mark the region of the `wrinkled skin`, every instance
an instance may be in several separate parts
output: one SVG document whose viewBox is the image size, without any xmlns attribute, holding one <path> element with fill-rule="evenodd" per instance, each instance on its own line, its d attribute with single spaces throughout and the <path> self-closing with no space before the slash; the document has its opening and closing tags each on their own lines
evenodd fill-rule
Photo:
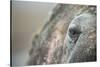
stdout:
<svg viewBox="0 0 100 67">
<path fill-rule="evenodd" d="M 69 5 L 58 4 L 54 9 L 52 13 L 51 17 L 48 22 L 47 22 L 43 28 L 40 33 L 36 34 L 33 39 L 32 46 L 32 47 L 29 53 L 30 56 L 28 61 L 27 64 L 29 65 L 33 65 L 50 64 L 57 64 L 68 63 L 83 62 L 96 61 L 96 7 L 92 6 L 78 5 Z"/>
<path fill-rule="evenodd" d="M 70 32 L 70 36 L 69 34 L 67 34 L 66 38 L 67 36 L 66 40 L 67 39 L 66 45 L 67 45 L 69 53 L 69 57 L 67 61 L 69 63 L 78 62 L 95 61 L 96 59 L 96 16 L 95 14 L 85 13 L 83 14 L 82 14 L 73 19 L 69 26 L 69 29 L 67 33 L 68 33 Z M 69 31 L 71 30 L 71 32 Z"/>
</svg>

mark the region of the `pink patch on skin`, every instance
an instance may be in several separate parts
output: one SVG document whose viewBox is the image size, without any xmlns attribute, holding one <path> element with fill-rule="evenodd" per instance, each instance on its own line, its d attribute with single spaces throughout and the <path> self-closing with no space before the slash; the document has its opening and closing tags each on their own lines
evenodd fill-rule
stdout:
<svg viewBox="0 0 100 67">
<path fill-rule="evenodd" d="M 48 65 L 49 64 L 52 63 L 53 59 L 53 53 L 58 46 L 61 46 L 56 43 L 61 39 L 61 35 L 59 31 L 56 30 L 55 33 L 54 31 L 51 37 L 51 42 L 49 43 L 50 47 L 48 53 L 47 57 L 48 55 L 47 60 Z"/>
</svg>

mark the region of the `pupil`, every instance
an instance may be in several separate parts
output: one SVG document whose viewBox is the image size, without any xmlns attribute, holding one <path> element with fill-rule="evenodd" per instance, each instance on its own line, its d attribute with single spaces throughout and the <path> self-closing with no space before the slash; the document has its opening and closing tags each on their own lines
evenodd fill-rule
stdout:
<svg viewBox="0 0 100 67">
<path fill-rule="evenodd" d="M 76 32 L 75 31 L 71 31 L 71 34 L 74 35 L 75 35 Z"/>
</svg>

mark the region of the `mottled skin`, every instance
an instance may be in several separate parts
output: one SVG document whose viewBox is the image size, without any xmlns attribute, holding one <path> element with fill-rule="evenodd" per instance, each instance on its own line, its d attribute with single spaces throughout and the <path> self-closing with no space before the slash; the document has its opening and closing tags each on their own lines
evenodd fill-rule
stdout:
<svg viewBox="0 0 100 67">
<path fill-rule="evenodd" d="M 92 61 L 96 61 L 96 15 L 94 14 L 88 13 L 84 13 L 80 15 L 73 19 L 69 26 L 69 30 L 71 27 L 72 29 L 73 27 L 72 32 L 74 28 L 74 32 L 76 33 L 72 34 L 71 33 L 71 38 L 70 35 L 69 34 L 68 34 L 67 34 L 66 38 L 67 36 L 67 40 L 66 44 L 68 48 L 69 53 L 69 57 L 67 61 L 68 63 L 79 62 L 85 62 Z M 73 24 L 77 26 L 76 27 L 74 26 L 73 25 Z M 68 33 L 69 33 L 70 32 L 68 29 Z M 77 38 L 76 40 L 74 39 Z M 78 29 L 79 28 L 81 29 Z M 75 36 L 76 35 L 78 36 Z"/>
<path fill-rule="evenodd" d="M 55 64 L 70 63 L 81 62 L 96 61 L 96 7 L 94 6 L 78 5 L 62 4 L 58 4 L 53 10 L 52 14 L 50 18 L 44 26 L 42 30 L 33 38 L 32 47 L 29 53 L 30 56 L 28 61 L 27 64 L 30 65 L 34 65 L 51 64 Z"/>
</svg>

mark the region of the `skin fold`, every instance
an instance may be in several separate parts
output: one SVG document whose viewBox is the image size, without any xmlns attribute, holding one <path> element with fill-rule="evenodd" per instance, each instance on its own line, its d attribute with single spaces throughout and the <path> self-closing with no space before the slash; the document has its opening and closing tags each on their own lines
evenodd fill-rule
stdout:
<svg viewBox="0 0 100 67">
<path fill-rule="evenodd" d="M 77 5 L 63 4 L 59 4 L 52 10 L 51 14 L 52 13 L 50 18 L 44 26 L 40 33 L 36 34 L 33 38 L 31 50 L 29 51 L 29 55 L 30 55 L 29 59 L 27 63 L 27 65 L 35 65 L 52 64 L 57 64 L 70 63 L 83 62 L 96 61 L 96 8 L 95 6 Z"/>
</svg>

